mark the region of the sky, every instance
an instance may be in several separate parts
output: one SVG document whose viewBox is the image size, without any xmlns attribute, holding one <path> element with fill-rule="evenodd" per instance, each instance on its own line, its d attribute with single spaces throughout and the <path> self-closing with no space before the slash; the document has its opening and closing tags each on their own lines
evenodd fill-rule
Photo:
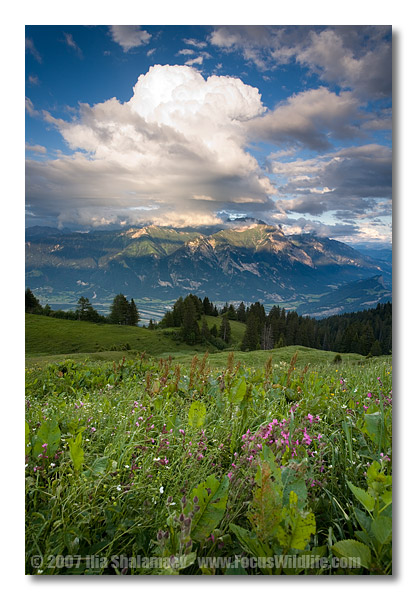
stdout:
<svg viewBox="0 0 417 600">
<path fill-rule="evenodd" d="M 96 228 L 133 226 L 151 223 L 167 226 L 191 226 L 217 224 L 244 215 L 283 227 L 286 233 L 314 233 L 350 243 L 391 243 L 392 153 L 392 39 L 390 26 L 214 26 L 142 25 L 108 26 L 33 25 L 25 27 L 26 161 L 26 225 L 49 225 L 84 231 Z"/>
</svg>

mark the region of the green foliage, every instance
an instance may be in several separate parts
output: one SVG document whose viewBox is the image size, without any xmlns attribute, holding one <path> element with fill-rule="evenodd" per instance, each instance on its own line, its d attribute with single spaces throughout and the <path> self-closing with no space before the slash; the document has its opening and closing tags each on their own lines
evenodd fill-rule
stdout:
<svg viewBox="0 0 417 600">
<path fill-rule="evenodd" d="M 203 427 L 205 420 L 206 412 L 206 408 L 205 404 L 200 401 L 194 401 L 190 406 L 188 414 L 188 423 L 190 427 L 195 428 L 199 428 Z"/>
<path fill-rule="evenodd" d="M 84 461 L 84 452 L 82 446 L 82 434 L 83 433 L 79 432 L 75 439 L 69 439 L 68 444 L 71 458 L 75 471 L 80 471 L 82 465 Z"/>
<path fill-rule="evenodd" d="M 47 574 L 120 574 L 124 569 L 105 565 L 89 568 L 84 557 L 122 555 L 164 559 L 164 564 L 128 566 L 127 574 L 296 574 L 383 574 L 391 572 L 392 509 L 391 454 L 391 368 L 389 359 L 382 357 L 360 362 L 358 355 L 344 355 L 342 364 L 332 363 L 334 354 L 293 346 L 266 353 L 223 353 L 194 356 L 190 352 L 157 359 L 139 353 L 100 362 L 82 357 L 27 364 L 25 441 L 26 449 L 26 532 L 27 572 Z M 275 561 L 310 556 L 361 558 L 355 567 L 304 567 Z M 80 565 L 51 564 L 31 565 L 32 556 L 80 555 Z M 108 327 L 115 331 L 129 328 L 80 322 L 61 324 L 100 331 Z M 272 560 L 249 567 L 242 560 L 249 556 Z M 200 563 L 202 557 L 226 559 L 216 566 Z M 286 391 L 294 393 L 294 403 L 287 403 Z M 164 334 L 160 331 L 143 329 L 145 335 Z M 208 324 L 219 316 L 205 315 Z M 245 327 L 236 320 L 230 326 Z M 28 314 L 29 319 L 48 319 Z"/>
<path fill-rule="evenodd" d="M 219 482 L 212 474 L 202 483 L 192 490 L 190 495 L 189 510 L 186 514 L 193 512 L 198 505 L 199 509 L 192 519 L 191 534 L 192 539 L 198 542 L 203 542 L 214 531 L 224 515 L 226 508 L 229 484 L 229 479 L 226 474 Z"/>
</svg>

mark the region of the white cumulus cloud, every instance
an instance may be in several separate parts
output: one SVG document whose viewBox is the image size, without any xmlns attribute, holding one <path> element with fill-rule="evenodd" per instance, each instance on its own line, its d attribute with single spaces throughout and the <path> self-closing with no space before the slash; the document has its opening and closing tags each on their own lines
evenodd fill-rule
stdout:
<svg viewBox="0 0 417 600">
<path fill-rule="evenodd" d="M 275 191 L 268 178 L 263 175 L 255 158 L 246 150 L 247 136 L 247 122 L 263 114 L 264 109 L 258 90 L 233 77 L 211 76 L 206 79 L 193 67 L 156 65 L 139 77 L 130 100 L 124 104 L 113 98 L 93 106 L 81 104 L 78 118 L 70 121 L 59 119 L 44 111 L 44 119 L 58 129 L 72 151 L 71 155 L 40 163 L 34 160 L 27 162 L 28 203 L 44 214 L 52 212 L 60 222 L 93 222 L 93 215 L 99 214 L 115 222 L 123 218 L 135 223 L 145 218 L 160 223 L 211 222 L 218 210 L 233 208 L 236 204 L 248 211 L 268 210 L 274 205 L 269 196 Z"/>
</svg>

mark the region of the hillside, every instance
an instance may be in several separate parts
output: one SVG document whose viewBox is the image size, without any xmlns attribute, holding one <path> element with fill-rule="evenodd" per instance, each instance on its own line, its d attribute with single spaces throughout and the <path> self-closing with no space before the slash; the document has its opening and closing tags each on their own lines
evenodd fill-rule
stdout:
<svg viewBox="0 0 417 600">
<path fill-rule="evenodd" d="M 186 343 L 174 340 L 171 334 L 172 330 L 150 330 L 146 328 L 63 320 L 39 315 L 26 314 L 26 356 L 33 356 L 59 354 L 88 353 L 131 350 L 138 352 L 143 352 L 155 356 L 159 356 L 163 354 L 179 352 L 205 352 L 207 348 L 201 345 L 190 347 Z M 231 322 L 232 338 L 230 347 L 239 346 L 244 335 L 245 325 L 237 322 Z M 207 322 L 211 328 L 215 324 L 220 327 L 221 317 L 207 317 Z M 215 348 L 210 346 L 209 351 L 216 352 Z"/>
</svg>

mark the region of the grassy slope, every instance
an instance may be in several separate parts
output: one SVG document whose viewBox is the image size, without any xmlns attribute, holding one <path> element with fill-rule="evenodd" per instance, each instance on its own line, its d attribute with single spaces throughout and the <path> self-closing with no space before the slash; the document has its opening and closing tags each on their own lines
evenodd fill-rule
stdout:
<svg viewBox="0 0 417 600">
<path fill-rule="evenodd" d="M 83 353 L 92 353 L 100 351 L 107 351 L 128 343 L 132 350 L 157 355 L 165 352 L 187 350 L 189 346 L 180 342 L 176 342 L 161 331 L 153 331 L 139 327 L 134 327 L 62 320 L 48 317 L 26 314 L 26 356 L 60 354 Z"/>
<path fill-rule="evenodd" d="M 42 365 L 69 357 L 79 360 L 91 359 L 96 360 L 118 360 L 123 356 L 136 355 L 139 351 L 155 356 L 172 356 L 175 362 L 189 364 L 195 354 L 202 354 L 207 350 L 202 346 L 189 346 L 183 343 L 175 342 L 171 337 L 164 335 L 163 331 L 152 331 L 138 327 L 131 327 L 112 325 L 98 325 L 90 323 L 69 321 L 34 315 L 26 315 L 26 346 L 27 366 Z M 235 362 L 240 361 L 248 367 L 262 367 L 271 354 L 275 365 L 281 361 L 289 362 L 294 353 L 298 351 L 298 365 L 301 366 L 307 363 L 322 364 L 333 360 L 336 353 L 307 348 L 300 346 L 291 346 L 270 351 L 243 352 L 235 351 Z M 210 353 L 209 363 L 213 367 L 225 367 L 230 349 L 223 352 Z M 242 338 L 245 328 L 243 324 L 231 321 L 232 335 L 232 345 L 237 349 Z M 354 354 L 345 354 L 342 361 L 363 361 L 364 357 Z M 131 346 L 131 351 L 121 350 L 111 351 L 110 348 L 127 343 Z M 210 328 L 215 323 L 219 327 L 220 317 L 206 317 Z"/>
<path fill-rule="evenodd" d="M 128 344 L 132 350 L 158 356 L 162 354 L 180 352 L 193 353 L 207 350 L 202 344 L 191 347 L 184 343 L 175 341 L 167 334 L 170 330 L 150 330 L 139 327 L 133 327 L 73 321 L 57 319 L 36 315 L 26 314 L 26 356 L 36 356 L 62 354 L 107 352 Z M 237 322 L 231 322 L 232 339 L 231 347 L 239 347 L 244 334 L 245 325 Z M 215 323 L 219 329 L 221 322 L 221 317 L 207 317 L 208 326 L 212 327 Z M 215 347 L 211 347 L 211 351 L 215 351 Z"/>
</svg>

